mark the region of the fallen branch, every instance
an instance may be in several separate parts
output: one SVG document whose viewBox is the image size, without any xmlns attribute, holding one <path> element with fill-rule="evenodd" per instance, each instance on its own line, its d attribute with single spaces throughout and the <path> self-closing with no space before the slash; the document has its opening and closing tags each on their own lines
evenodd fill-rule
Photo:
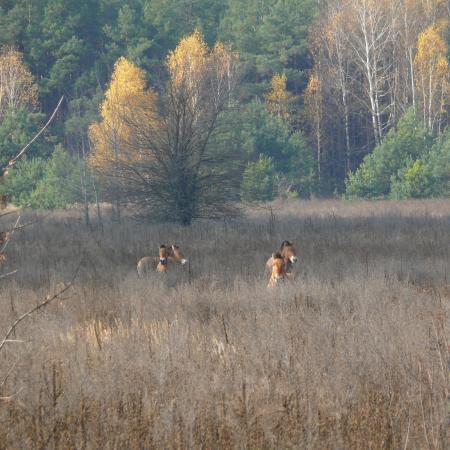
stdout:
<svg viewBox="0 0 450 450">
<path fill-rule="evenodd" d="M 8 331 L 0 344 L 0 352 L 9 339 L 9 337 L 14 331 L 19 324 L 26 318 L 30 316 L 34 313 L 48 305 L 52 302 L 57 299 L 71 288 L 77 276 L 82 263 L 82 260 L 76 269 L 74 275 L 69 283 L 62 289 L 52 296 L 48 296 L 45 300 L 22 315 L 11 325 Z"/>
</svg>

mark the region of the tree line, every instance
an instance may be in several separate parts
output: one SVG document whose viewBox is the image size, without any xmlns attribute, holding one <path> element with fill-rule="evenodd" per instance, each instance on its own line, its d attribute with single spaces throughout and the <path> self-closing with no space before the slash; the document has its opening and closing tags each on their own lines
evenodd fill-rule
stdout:
<svg viewBox="0 0 450 450">
<path fill-rule="evenodd" d="M 7 161 L 40 127 L 62 94 L 67 99 L 54 124 L 2 182 L 1 190 L 10 194 L 16 203 L 38 207 L 59 207 L 72 202 L 87 203 L 99 198 L 115 202 L 118 214 L 120 201 L 139 204 L 143 213 L 188 223 L 193 218 L 229 213 L 236 201 L 270 200 L 276 196 L 301 196 L 423 197 L 449 194 L 448 111 L 450 91 L 449 68 L 449 5 L 443 0 L 225 0 L 79 0 L 0 0 L 0 159 Z"/>
</svg>

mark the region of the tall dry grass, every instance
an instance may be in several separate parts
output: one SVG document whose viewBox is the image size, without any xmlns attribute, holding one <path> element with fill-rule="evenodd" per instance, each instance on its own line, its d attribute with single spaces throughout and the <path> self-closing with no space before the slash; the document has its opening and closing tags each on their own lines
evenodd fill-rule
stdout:
<svg viewBox="0 0 450 450">
<path fill-rule="evenodd" d="M 76 212 L 57 213 L 16 235 L 8 254 L 8 267 L 21 269 L 14 278 L 3 280 L 0 289 L 0 330 L 5 330 L 12 320 L 69 280 L 80 260 L 84 261 L 69 299 L 61 299 L 20 325 L 14 338 L 24 342 L 10 343 L 0 355 L 0 397 L 11 397 L 0 402 L 0 448 L 75 448 L 79 449 L 190 448 L 444 449 L 450 446 L 450 340 L 450 200 L 396 203 L 295 202 L 275 205 L 275 223 L 265 211 L 254 212 L 239 221 L 215 223 L 203 222 L 186 229 L 170 225 L 146 226 L 127 219 L 121 224 L 106 223 L 104 233 L 85 230 Z M 141 256 L 155 252 L 161 242 L 179 244 L 191 261 L 191 266 L 164 277 L 153 275 L 138 280 L 134 265 Z M 300 259 L 296 280 L 273 291 L 267 290 L 263 263 L 285 238 L 295 241 Z"/>
</svg>

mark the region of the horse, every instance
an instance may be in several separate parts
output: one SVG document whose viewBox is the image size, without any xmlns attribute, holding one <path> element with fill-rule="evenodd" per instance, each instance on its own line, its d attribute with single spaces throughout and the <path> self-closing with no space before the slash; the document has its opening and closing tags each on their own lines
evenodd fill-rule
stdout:
<svg viewBox="0 0 450 450">
<path fill-rule="evenodd" d="M 278 252 L 283 260 L 284 266 L 284 271 L 287 276 L 291 276 L 292 272 L 293 265 L 299 260 L 296 255 L 296 251 L 294 246 L 294 244 L 286 240 L 282 242 L 279 252 Z M 272 271 L 274 256 L 273 256 L 267 260 L 266 265 L 266 270 Z"/>
<path fill-rule="evenodd" d="M 271 259 L 271 275 L 268 284 L 267 288 L 275 288 L 280 281 L 284 281 L 286 274 L 285 262 L 283 257 L 281 253 L 277 252 L 272 255 Z"/>
<path fill-rule="evenodd" d="M 161 273 L 166 271 L 169 263 L 178 263 L 183 265 L 187 263 L 188 261 L 184 256 L 178 246 L 174 244 L 170 246 L 167 246 L 161 243 L 159 250 L 159 257 L 146 256 L 140 259 L 137 264 L 137 271 L 139 276 L 142 276 L 146 274 L 151 272 L 156 271 Z"/>
</svg>

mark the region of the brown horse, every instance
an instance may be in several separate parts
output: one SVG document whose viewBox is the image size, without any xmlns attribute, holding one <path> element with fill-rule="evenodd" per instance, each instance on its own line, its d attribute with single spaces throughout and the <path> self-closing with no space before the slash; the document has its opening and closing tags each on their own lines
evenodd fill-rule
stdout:
<svg viewBox="0 0 450 450">
<path fill-rule="evenodd" d="M 142 276 L 148 273 L 156 271 L 159 272 L 165 272 L 169 264 L 178 263 L 184 265 L 189 261 L 184 257 L 178 245 L 174 245 L 168 246 L 162 244 L 159 249 L 159 257 L 146 256 L 142 258 L 138 261 L 137 268 L 138 275 Z"/>
<path fill-rule="evenodd" d="M 296 255 L 296 251 L 294 245 L 286 240 L 282 242 L 279 253 L 284 263 L 284 271 L 287 276 L 291 276 L 293 264 L 295 264 L 298 260 Z M 266 268 L 268 271 L 272 271 L 274 256 L 272 256 L 266 263 Z"/>
<path fill-rule="evenodd" d="M 271 261 L 271 274 L 268 285 L 268 288 L 275 288 L 279 282 L 284 281 L 286 274 L 284 258 L 280 252 L 272 254 Z"/>
</svg>

